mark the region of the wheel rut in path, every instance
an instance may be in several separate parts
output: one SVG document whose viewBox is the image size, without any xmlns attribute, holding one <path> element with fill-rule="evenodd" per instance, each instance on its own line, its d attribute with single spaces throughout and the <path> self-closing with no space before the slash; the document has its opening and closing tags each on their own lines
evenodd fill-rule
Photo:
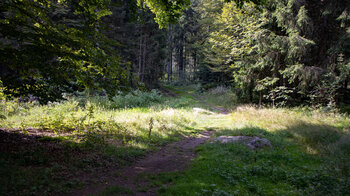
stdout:
<svg viewBox="0 0 350 196">
<path fill-rule="evenodd" d="M 213 131 L 205 131 L 200 133 L 195 137 L 186 137 L 180 141 L 168 144 L 156 152 L 148 154 L 143 158 L 135 162 L 131 165 L 116 171 L 111 171 L 108 177 L 105 178 L 105 183 L 93 186 L 89 186 L 82 189 L 71 192 L 69 195 L 93 195 L 101 193 L 103 191 L 108 187 L 116 186 L 126 188 L 134 193 L 130 195 L 157 195 L 157 186 L 143 192 L 140 189 L 140 187 L 147 187 L 149 184 L 146 179 L 138 178 L 144 174 L 157 174 L 165 172 L 171 172 L 182 171 L 186 169 L 191 161 L 196 157 L 195 148 L 199 145 L 205 143 L 210 137 Z M 119 173 L 118 177 L 112 174 L 118 172 Z"/>
</svg>

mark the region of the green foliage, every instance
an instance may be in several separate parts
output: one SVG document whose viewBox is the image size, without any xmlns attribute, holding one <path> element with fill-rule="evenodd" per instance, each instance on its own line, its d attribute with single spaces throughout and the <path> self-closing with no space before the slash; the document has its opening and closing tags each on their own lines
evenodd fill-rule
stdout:
<svg viewBox="0 0 350 196">
<path fill-rule="evenodd" d="M 190 0 L 172 0 L 174 1 L 168 0 L 137 0 L 139 6 L 142 6 L 147 5 L 150 9 L 155 15 L 155 21 L 159 24 L 160 28 L 168 27 L 168 25 L 177 22 L 177 21 L 182 14 L 182 12 L 190 6 L 191 2 Z M 266 3 L 268 1 L 264 0 L 233 0 L 233 2 L 235 2 L 237 6 L 241 8 L 245 3 L 251 2 L 257 5 L 262 5 Z M 231 2 L 231 0 L 225 0 L 225 2 Z"/>
<path fill-rule="evenodd" d="M 119 85 L 125 81 L 125 67 L 120 64 L 120 60 L 111 47 L 113 42 L 108 39 L 99 31 L 100 21 L 102 17 L 111 14 L 107 7 L 109 1 L 41 1 L 14 1 L 3 1 L 1 4 L 1 13 L 3 17 L 0 30 L 2 43 L 0 48 L 1 52 L 2 71 L 0 76 L 5 88 L 5 93 L 14 96 L 18 96 L 31 94 L 39 98 L 41 102 L 53 101 L 61 97 L 61 93 L 69 91 L 72 87 L 77 88 L 105 88 L 107 91 L 111 89 L 106 87 L 107 84 L 114 87 Z"/>
<path fill-rule="evenodd" d="M 190 0 L 177 0 L 173 1 L 167 0 L 163 1 L 157 0 L 147 0 L 145 1 L 141 0 L 137 0 L 139 5 L 139 6 L 143 6 L 143 4 L 147 5 L 150 9 L 155 15 L 156 16 L 155 21 L 159 24 L 160 28 L 162 28 L 167 27 L 169 23 L 175 23 L 182 13 L 190 4 Z"/>
<path fill-rule="evenodd" d="M 283 107 L 293 105 L 291 104 L 292 98 L 291 96 L 294 92 L 295 94 L 295 89 L 282 86 L 278 86 L 269 92 L 269 94 L 264 97 L 269 100 L 273 103 L 273 106 Z"/>
<path fill-rule="evenodd" d="M 348 4 L 341 6 L 341 2 L 334 4 L 330 3 L 310 5 L 306 3 L 292 0 L 274 1 L 265 2 L 259 12 L 253 4 L 239 2 L 238 7 L 232 2 L 223 4 L 219 1 L 211 1 L 201 0 L 201 8 L 196 8 L 202 16 L 199 21 L 202 26 L 198 35 L 207 38 L 200 44 L 204 46 L 199 52 L 203 54 L 198 74 L 202 83 L 229 83 L 240 91 L 239 95 L 241 100 L 246 100 L 250 102 L 257 102 L 258 98 L 263 101 L 272 103 L 274 106 L 276 90 L 282 92 L 284 88 L 293 89 L 294 93 L 285 91 L 280 99 L 282 105 L 291 103 L 300 104 L 307 99 L 315 105 L 336 105 L 345 100 L 349 95 L 348 84 L 350 74 L 348 74 L 349 54 L 348 46 L 343 44 L 349 39 L 348 24 L 348 18 L 343 17 L 349 13 Z M 321 25 L 321 20 L 329 20 L 326 26 Z M 224 81 L 212 80 L 216 77 L 221 78 L 225 77 Z M 262 97 L 267 97 L 264 101 Z"/>
<path fill-rule="evenodd" d="M 115 96 L 112 98 L 113 102 L 111 105 L 111 108 L 124 108 L 143 107 L 147 107 L 157 103 L 160 103 L 162 101 L 162 97 L 159 91 L 158 91 L 154 89 L 152 91 L 148 92 L 142 92 L 139 90 L 134 91 L 129 93 L 125 95 L 120 94 L 120 95 Z"/>
</svg>

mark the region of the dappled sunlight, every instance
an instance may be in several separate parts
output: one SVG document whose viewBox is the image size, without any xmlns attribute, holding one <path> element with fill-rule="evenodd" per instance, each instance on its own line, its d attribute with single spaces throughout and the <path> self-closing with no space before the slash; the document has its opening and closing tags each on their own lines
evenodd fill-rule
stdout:
<svg viewBox="0 0 350 196">
<path fill-rule="evenodd" d="M 0 60 L 0 195 L 200 195 L 206 196 L 249 195 L 350 195 L 350 0 L 283 0 L 96 0 L 92 1 L 38 0 L 1 0 Z"/>
<path fill-rule="evenodd" d="M 272 148 L 265 148 L 254 151 L 239 143 L 228 143 L 224 144 L 216 143 L 209 143 L 203 146 L 198 149 L 199 156 L 195 161 L 190 169 L 180 178 L 175 180 L 175 185 L 165 189 L 165 195 L 184 195 L 195 192 L 199 194 L 212 193 L 230 193 L 234 192 L 239 195 L 260 195 L 271 194 L 275 195 L 286 194 L 298 195 L 303 194 L 321 193 L 325 194 L 346 191 L 347 185 L 345 181 L 334 181 L 338 176 L 333 169 L 324 167 L 320 154 L 313 149 L 309 150 L 303 146 L 299 146 L 293 137 L 286 133 L 293 132 L 292 128 L 285 130 L 271 132 L 258 127 L 247 127 L 236 129 L 221 129 L 216 132 L 214 136 L 225 135 L 253 135 L 270 140 L 272 144 Z"/>
<path fill-rule="evenodd" d="M 199 155 L 190 170 L 185 173 L 184 176 L 175 182 L 175 186 L 165 189 L 167 194 L 184 194 L 187 192 L 208 193 L 212 194 L 217 192 L 224 193 L 230 193 L 234 192 L 239 195 L 280 194 L 292 195 L 341 193 L 347 190 L 348 185 L 345 179 L 349 168 L 345 165 L 349 163 L 349 158 L 340 147 L 335 147 L 340 143 L 344 145 L 349 138 L 347 134 L 337 138 L 337 130 L 331 126 L 304 123 L 302 124 L 297 121 L 285 129 L 270 131 L 258 125 L 252 126 L 241 127 L 233 125 L 234 128 L 220 128 L 216 130 L 213 137 L 224 135 L 229 136 L 238 136 L 242 135 L 251 136 L 256 136 L 268 139 L 272 144 L 272 148 L 265 148 L 254 151 L 238 142 L 222 144 L 216 142 L 212 142 L 203 146 L 198 149 Z M 201 184 L 201 187 L 197 187 L 196 184 Z"/>
<path fill-rule="evenodd" d="M 301 124 L 306 122 L 309 123 L 321 125 L 331 125 L 339 127 L 339 125 L 343 126 L 344 130 L 350 125 L 350 120 L 346 117 L 338 114 L 326 114 L 318 111 L 306 112 L 295 110 L 295 111 L 287 109 L 279 108 L 275 109 L 267 108 L 260 109 L 252 106 L 241 106 L 236 109 L 236 111 L 231 113 L 230 116 L 233 122 L 238 123 L 246 123 L 252 125 L 257 125 L 270 131 L 275 131 L 288 128 L 288 126 L 292 126 L 297 124 Z"/>
<path fill-rule="evenodd" d="M 190 180 L 186 183 L 181 182 L 175 186 L 166 190 L 175 193 L 179 189 L 190 190 L 190 192 L 207 193 L 201 189 L 211 192 L 224 192 L 228 190 L 224 187 L 215 187 L 211 185 L 220 182 L 225 183 L 234 176 L 233 185 L 241 194 L 262 192 L 266 190 L 278 193 L 285 189 L 296 191 L 295 186 L 309 186 L 298 182 L 299 178 L 311 185 L 321 171 L 328 173 L 321 178 L 326 180 L 333 179 L 332 175 L 345 176 L 348 170 L 349 158 L 349 118 L 338 114 L 326 113 L 319 111 L 307 111 L 297 108 L 288 109 L 284 108 L 258 108 L 247 105 L 239 106 L 229 114 L 214 112 L 189 99 L 168 99 L 164 106 L 111 109 L 107 107 L 100 107 L 92 102 L 84 105 L 74 101 L 69 101 L 48 105 L 23 107 L 19 105 L 19 112 L 9 116 L 0 122 L 0 126 L 10 128 L 17 131 L 32 128 L 50 133 L 55 137 L 66 134 L 67 137 L 62 137 L 63 141 L 89 149 L 93 149 L 107 157 L 119 161 L 124 164 L 134 160 L 145 153 L 169 142 L 180 140 L 186 137 L 198 135 L 201 131 L 212 131 L 213 135 L 210 141 L 214 141 L 214 137 L 221 136 L 255 136 L 270 140 L 273 147 L 260 149 L 255 152 L 235 144 L 218 145 L 214 143 L 198 150 L 201 155 L 203 149 L 216 154 L 211 155 L 205 154 L 198 157 L 197 162 L 206 162 L 213 158 L 210 168 L 216 168 L 215 173 L 210 169 L 205 176 L 211 176 L 194 180 L 195 176 L 190 176 Z M 208 169 L 207 164 L 194 173 L 202 173 Z M 226 170 L 226 162 L 231 167 L 234 163 L 236 170 Z M 218 160 L 223 161 L 223 166 L 218 167 Z M 324 189 L 312 187 L 316 190 L 324 192 Z M 259 181 L 249 176 L 257 176 Z M 47 139 L 51 141 L 58 141 L 58 139 Z M 323 163 L 328 166 L 325 171 Z M 236 180 L 242 177 L 247 180 Z M 235 173 L 237 169 L 243 172 Z M 282 182 L 276 185 L 276 181 Z M 344 189 L 342 183 L 340 188 Z"/>
<path fill-rule="evenodd" d="M 203 165 L 194 173 L 208 173 L 199 179 L 194 176 L 186 176 L 190 179 L 187 183 L 180 182 L 175 186 L 163 191 L 175 194 L 180 189 L 201 194 L 212 192 L 223 193 L 230 189 L 212 184 L 230 181 L 238 194 L 275 193 L 295 193 L 299 191 L 294 187 L 308 187 L 320 191 L 325 190 L 312 184 L 313 180 L 318 180 L 319 171 L 326 173 L 321 179 L 322 183 L 333 179 L 333 175 L 346 176 L 349 169 L 349 138 L 350 121 L 348 117 L 338 114 L 300 108 L 258 108 L 252 105 L 232 105 L 233 110 L 227 114 L 201 102 L 192 97 L 178 98 L 164 98 L 161 103 L 153 103 L 147 107 L 119 108 L 110 108 L 112 102 L 105 101 L 103 106 L 95 101 L 86 100 L 82 102 L 75 100 L 64 101 L 47 105 L 31 105 L 11 104 L 15 112 L 0 121 L 0 127 L 13 128 L 12 130 L 22 133 L 26 131 L 31 135 L 29 128 L 38 132 L 49 133 L 43 140 L 59 142 L 66 142 L 73 146 L 77 145 L 85 149 L 94 150 L 110 159 L 117 160 L 123 164 L 128 163 L 150 151 L 158 148 L 168 143 L 190 137 L 197 137 L 200 132 L 209 131 L 213 134 L 210 140 L 212 144 L 197 148 L 199 156 L 193 164 L 210 161 L 210 168 L 208 172 L 208 165 Z M 253 151 L 238 144 L 224 144 L 220 145 L 213 141 L 219 136 L 242 136 L 257 137 L 270 140 L 272 148 L 263 148 Z M 292 192 L 283 192 L 284 188 Z M 228 169 L 234 165 L 235 170 Z M 209 152 L 217 154 L 201 154 Z M 78 163 L 80 167 L 86 163 Z M 301 184 L 299 180 L 307 182 Z M 339 188 L 344 189 L 343 184 Z M 247 180 L 238 180 L 242 178 Z"/>
<path fill-rule="evenodd" d="M 229 120 L 223 124 L 217 132 L 218 135 L 224 135 L 229 132 L 232 135 L 237 135 L 242 134 L 234 130 L 246 129 L 250 130 L 256 128 L 260 130 L 285 137 L 286 141 L 291 141 L 299 145 L 303 146 L 305 153 L 321 156 L 329 156 L 334 153 L 339 155 L 345 152 L 336 144 L 341 143 L 345 146 L 348 130 L 350 123 L 349 118 L 342 115 L 331 113 L 323 113 L 319 111 L 311 111 L 307 112 L 296 109 L 294 110 L 279 108 L 275 109 L 269 108 L 260 109 L 252 106 L 241 106 L 229 115 Z M 246 132 L 246 134 L 251 135 L 264 136 L 259 132 Z M 330 157 L 336 157 L 334 154 Z M 227 132 L 226 130 L 233 130 Z"/>
</svg>

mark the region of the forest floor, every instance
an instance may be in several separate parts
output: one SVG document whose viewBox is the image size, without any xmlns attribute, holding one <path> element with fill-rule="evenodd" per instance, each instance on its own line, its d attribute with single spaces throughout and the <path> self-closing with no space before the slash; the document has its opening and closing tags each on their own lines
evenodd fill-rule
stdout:
<svg viewBox="0 0 350 196">
<path fill-rule="evenodd" d="M 304 195 L 348 195 L 350 188 L 350 118 L 346 115 L 307 108 L 257 108 L 253 106 L 238 105 L 235 95 L 226 89 L 219 88 L 199 93 L 194 86 L 167 86 L 161 91 L 168 96 L 162 97 L 152 93 L 148 94 L 137 92 L 133 95 L 119 96 L 112 101 L 98 97 L 86 99 L 78 98 L 47 105 L 35 105 L 10 102 L 6 102 L 6 118 L 0 119 L 0 184 L 0 195 Z M 221 135 L 234 136 L 241 135 L 256 136 L 270 140 L 273 147 L 253 151 L 240 143 L 224 144 L 208 142 Z M 120 103 L 132 105 L 124 108 L 114 109 Z"/>
</svg>

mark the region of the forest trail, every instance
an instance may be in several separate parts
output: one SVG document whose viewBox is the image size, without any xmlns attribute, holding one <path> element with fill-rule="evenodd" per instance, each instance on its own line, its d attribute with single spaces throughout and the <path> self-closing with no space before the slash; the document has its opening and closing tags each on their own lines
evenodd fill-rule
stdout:
<svg viewBox="0 0 350 196">
<path fill-rule="evenodd" d="M 190 94 L 190 95 L 198 100 L 202 103 L 206 105 L 215 110 L 219 111 L 219 113 L 227 115 L 228 113 L 229 115 L 229 111 L 225 109 L 214 105 L 210 103 L 205 101 L 196 95 L 194 95 Z"/>
<path fill-rule="evenodd" d="M 196 94 L 189 92 L 184 91 L 180 92 L 182 93 L 193 98 L 197 100 L 203 104 L 208 106 L 212 109 L 217 111 L 222 114 L 229 114 L 229 112 L 228 110 L 221 107 L 216 106 L 206 101 L 205 101 L 197 95 L 194 95 Z M 168 96 L 174 97 L 178 97 L 179 95 L 175 92 L 170 89 L 166 88 L 167 87 L 160 86 L 159 88 L 161 92 Z"/>
<path fill-rule="evenodd" d="M 184 171 L 188 166 L 191 160 L 195 159 L 195 149 L 198 145 L 202 144 L 208 140 L 213 132 L 214 131 L 204 131 L 193 137 L 187 137 L 177 142 L 171 143 L 163 147 L 159 150 L 153 153 L 151 153 L 127 167 L 125 167 L 120 170 L 108 172 L 108 176 L 101 177 L 104 182 L 98 185 L 94 185 L 86 187 L 81 190 L 72 191 L 69 195 L 111 195 L 115 194 L 120 195 L 126 194 L 131 195 L 156 195 L 157 190 L 159 187 L 151 185 L 147 179 L 142 177 L 149 175 L 154 175 L 166 172 Z M 105 192 L 109 188 L 116 187 L 114 192 Z"/>
</svg>

